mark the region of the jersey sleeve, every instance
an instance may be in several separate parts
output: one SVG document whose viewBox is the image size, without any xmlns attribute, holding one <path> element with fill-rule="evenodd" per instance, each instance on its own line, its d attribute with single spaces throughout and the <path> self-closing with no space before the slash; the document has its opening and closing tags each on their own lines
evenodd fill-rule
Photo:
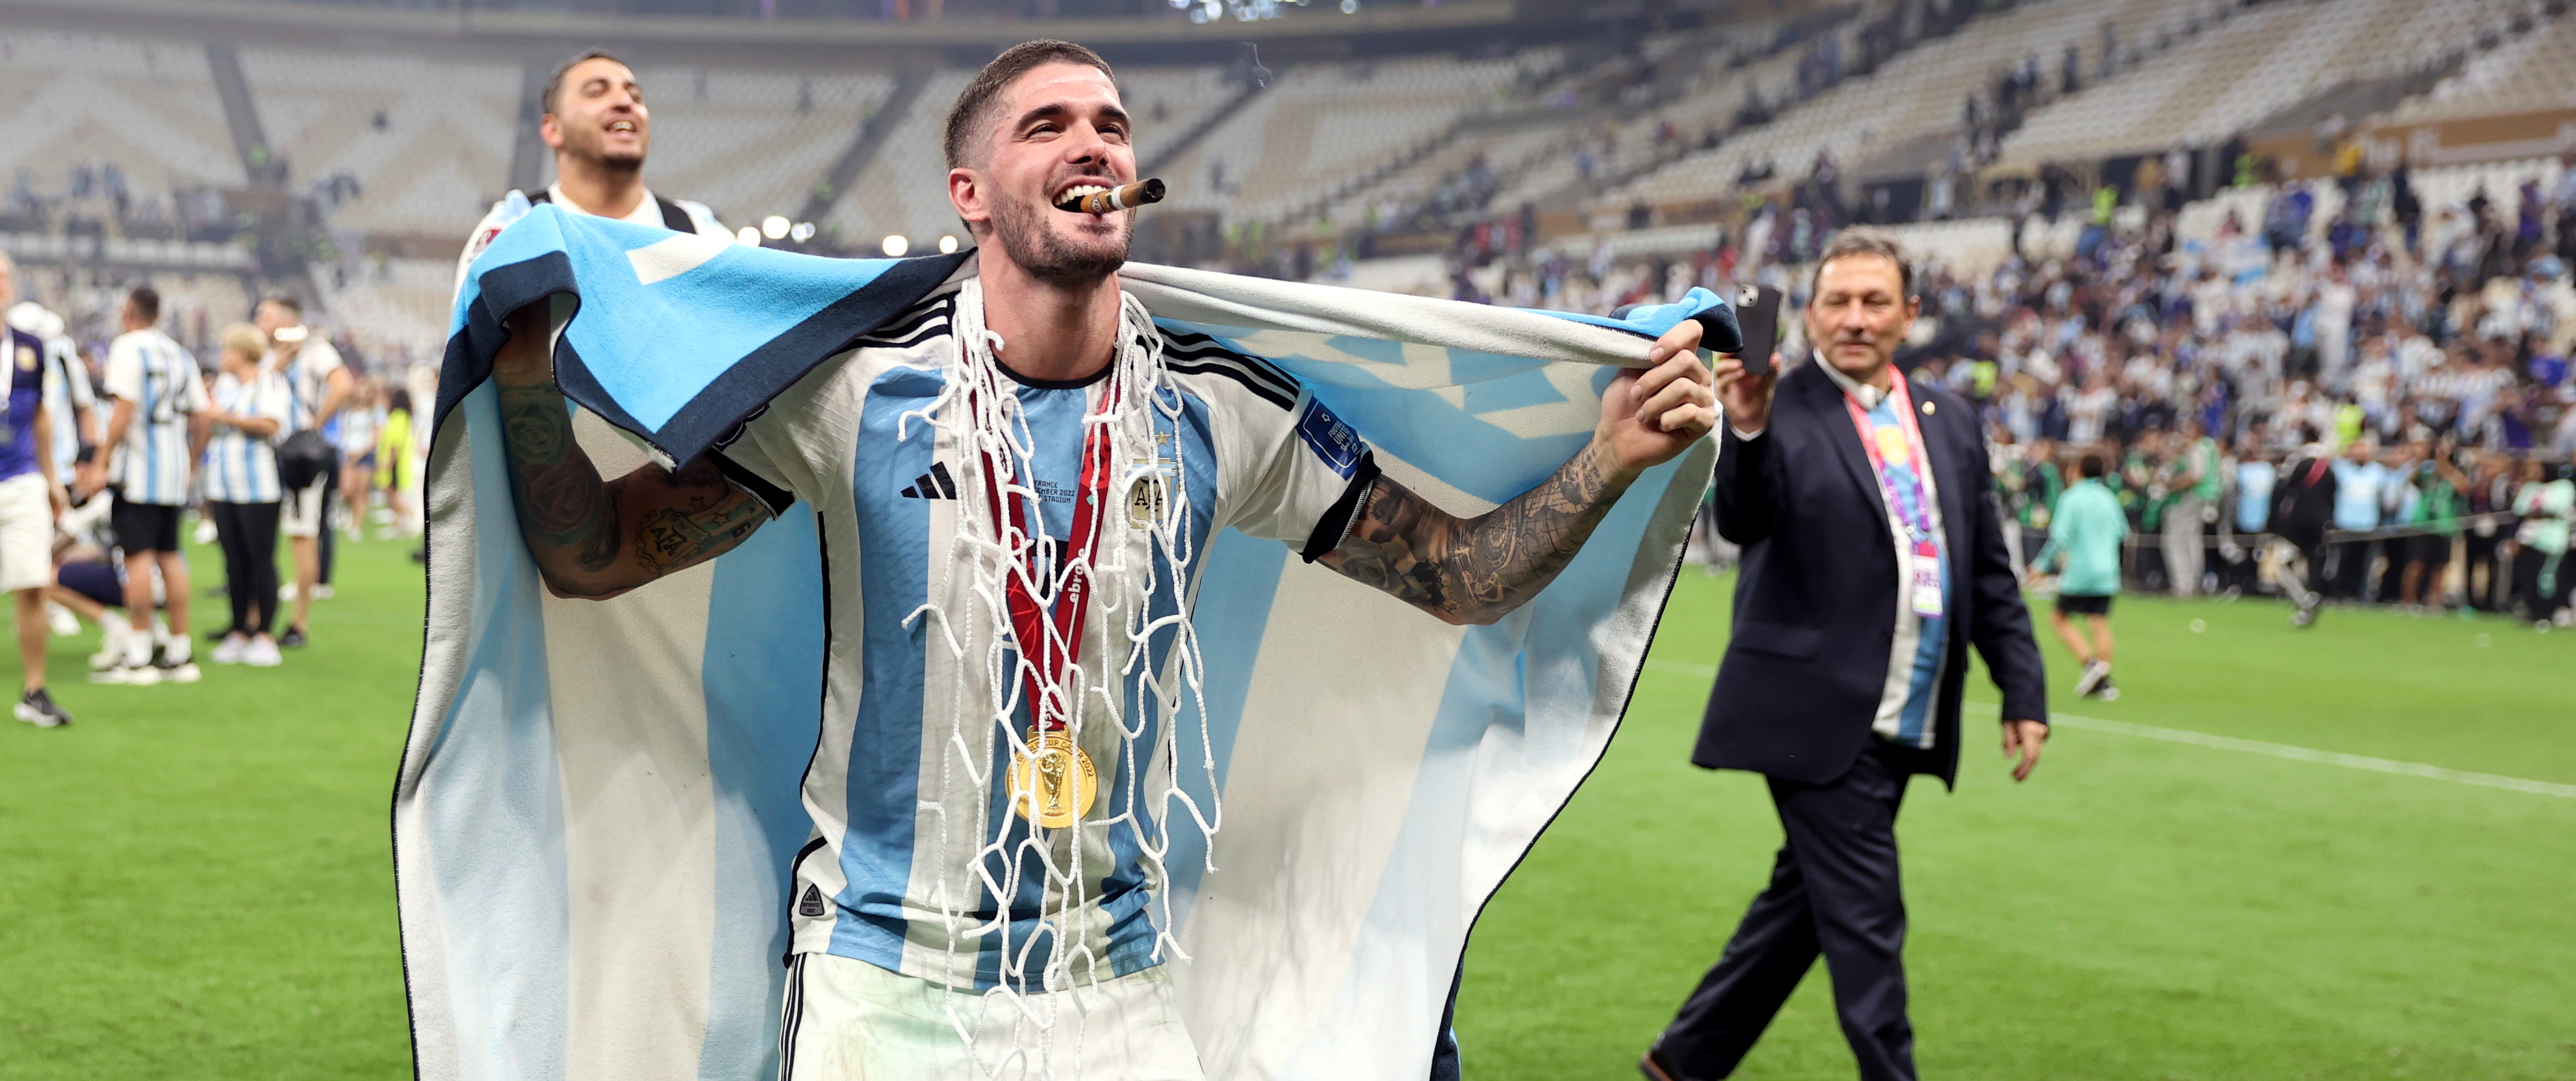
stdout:
<svg viewBox="0 0 2576 1081">
<path fill-rule="evenodd" d="M 141 401 L 144 365 L 139 345 L 133 341 L 121 338 L 111 343 L 105 376 L 105 389 L 110 396 L 136 402 Z"/>
<path fill-rule="evenodd" d="M 828 392 L 854 353 L 844 353 L 826 361 L 718 441 L 708 455 L 730 481 L 761 499 L 776 516 L 801 499 L 812 499 L 847 471 L 851 410 L 822 408 L 817 399 Z"/>
<path fill-rule="evenodd" d="M 1337 547 L 1349 529 L 1362 497 L 1379 473 L 1367 443 L 1306 387 L 1279 373 L 1295 394 L 1286 410 L 1257 394 L 1221 396 L 1235 408 L 1214 427 L 1218 450 L 1218 526 L 1235 528 L 1248 535 L 1285 542 L 1298 547 L 1300 556 L 1310 563 Z"/>
<path fill-rule="evenodd" d="M 210 407 L 210 401 L 202 373 L 194 364 L 183 364 L 184 382 L 174 403 L 175 410 L 182 413 L 193 414 L 205 411 Z"/>
</svg>

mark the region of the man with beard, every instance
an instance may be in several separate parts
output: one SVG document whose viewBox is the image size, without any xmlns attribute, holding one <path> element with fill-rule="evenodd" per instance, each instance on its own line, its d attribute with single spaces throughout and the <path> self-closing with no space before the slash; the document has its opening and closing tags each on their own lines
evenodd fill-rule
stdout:
<svg viewBox="0 0 2576 1081">
<path fill-rule="evenodd" d="M 593 50 L 558 67 L 541 94 L 540 136 L 553 151 L 558 179 L 544 190 L 528 197 L 529 202 L 551 202 L 570 211 L 725 239 L 733 236 L 704 204 L 659 197 L 645 186 L 641 174 L 651 143 L 651 117 L 639 83 L 627 65 L 606 51 Z M 498 202 L 473 232 L 458 265 L 460 289 L 465 271 L 499 233 L 525 209 Z"/>
<path fill-rule="evenodd" d="M 1277 541 L 1450 624 L 1495 622 L 1553 581 L 1640 472 L 1680 454 L 1714 427 L 1714 401 L 1694 322 L 1661 337 L 1644 372 L 1622 372 L 1609 386 L 1593 439 L 1549 479 L 1481 517 L 1460 520 L 1379 473 L 1366 443 L 1291 375 L 1203 336 L 1162 329 L 1116 276 L 1128 253 L 1133 213 L 1060 210 L 1065 199 L 1136 180 L 1130 125 L 1106 62 L 1080 45 L 1039 40 L 1005 51 L 963 90 L 946 123 L 949 197 L 980 251 L 911 310 L 822 363 L 699 460 L 604 479 L 576 444 L 549 366 L 547 313 L 534 303 L 511 315 L 493 370 L 520 533 L 551 591 L 608 598 L 726 552 L 797 500 L 812 504 L 827 583 L 824 730 L 803 782 L 816 833 L 794 865 L 781 1077 L 978 1078 L 995 1074 L 1195 1080 L 1203 1074 L 1163 962 L 1172 954 L 1149 897 L 1159 883 L 1160 781 L 1170 749 L 1148 695 L 1109 673 L 1160 672 L 1190 654 L 1189 597 L 1205 539 L 1226 528 Z"/>
</svg>

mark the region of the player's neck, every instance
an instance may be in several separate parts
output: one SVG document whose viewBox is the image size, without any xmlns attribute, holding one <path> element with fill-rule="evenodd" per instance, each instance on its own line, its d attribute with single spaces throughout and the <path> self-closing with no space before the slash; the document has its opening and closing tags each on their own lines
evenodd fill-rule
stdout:
<svg viewBox="0 0 2576 1081">
<path fill-rule="evenodd" d="M 556 159 L 558 174 L 556 185 L 565 201 L 570 202 L 573 208 L 596 216 L 622 218 L 634 212 L 644 199 L 646 190 L 641 178 L 641 168 L 623 169 L 559 154 Z"/>
<path fill-rule="evenodd" d="M 986 247 L 977 271 L 984 295 L 984 324 L 1003 339 L 1004 347 L 997 357 L 1013 374 L 1032 380 L 1073 382 L 1088 379 L 1105 369 L 1113 358 L 1120 320 L 1121 300 L 1116 275 L 1109 275 L 1092 284 L 1070 285 L 1040 280 L 1005 259 L 992 258 L 993 249 Z"/>
</svg>

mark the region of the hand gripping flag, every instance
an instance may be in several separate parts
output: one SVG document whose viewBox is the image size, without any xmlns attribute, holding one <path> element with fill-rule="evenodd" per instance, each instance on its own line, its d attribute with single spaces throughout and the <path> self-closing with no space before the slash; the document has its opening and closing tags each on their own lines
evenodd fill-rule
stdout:
<svg viewBox="0 0 2576 1081">
<path fill-rule="evenodd" d="M 901 260 L 824 260 L 563 212 L 549 205 L 510 225 L 471 266 L 459 293 L 437 401 L 429 477 L 429 598 L 423 677 L 394 799 L 397 878 L 417 1069 L 423 1078 L 748 1079 L 774 1077 L 791 863 L 812 830 L 798 787 L 817 740 L 824 668 L 822 575 L 808 508 L 800 504 L 727 556 L 606 602 L 551 597 L 518 536 L 489 371 L 508 311 L 553 297 L 558 381 L 578 406 L 584 446 L 609 477 L 655 457 L 685 462 L 817 365 L 951 278 L 968 255 Z M 1220 829 L 1170 822 L 1169 928 L 1192 959 L 1174 964 L 1178 998 L 1211 1079 L 1403 1079 L 1424 1077 L 1447 990 L 1475 916 L 1601 756 L 1630 696 L 1716 451 L 1707 441 L 1633 485 L 1554 584 L 1495 626 L 1453 628 L 1292 557 L 1286 546 L 1227 532 L 1211 540 L 1195 601 L 1205 725 L 1176 726 L 1177 761 L 1215 763 L 1175 779 L 1204 805 L 1223 798 Z M 1651 339 L 1689 317 L 1723 350 L 1737 342 L 1732 312 L 1706 291 L 1614 321 L 1130 264 L 1120 282 L 1166 328 L 1205 334 L 1288 370 L 1370 442 L 1387 473 L 1456 514 L 1477 514 L 1539 483 L 1587 441 L 1614 368 L 1642 366 Z"/>
</svg>

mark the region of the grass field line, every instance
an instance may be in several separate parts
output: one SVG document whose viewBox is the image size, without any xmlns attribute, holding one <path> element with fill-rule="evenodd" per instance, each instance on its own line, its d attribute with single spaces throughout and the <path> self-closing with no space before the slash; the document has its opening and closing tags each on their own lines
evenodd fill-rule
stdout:
<svg viewBox="0 0 2576 1081">
<path fill-rule="evenodd" d="M 2091 730 L 2386 773 L 2405 775 L 2563 798 L 2576 798 L 2576 786 L 2498 775 L 2457 770 L 2421 763 L 2391 760 L 2062 713 L 2052 712 L 2050 722 L 2081 730 Z M 1712 679 L 1718 670 L 1712 666 L 1649 659 L 1647 670 Z M 1966 702 L 1967 708 L 1997 708 L 1994 703 Z"/>
</svg>

